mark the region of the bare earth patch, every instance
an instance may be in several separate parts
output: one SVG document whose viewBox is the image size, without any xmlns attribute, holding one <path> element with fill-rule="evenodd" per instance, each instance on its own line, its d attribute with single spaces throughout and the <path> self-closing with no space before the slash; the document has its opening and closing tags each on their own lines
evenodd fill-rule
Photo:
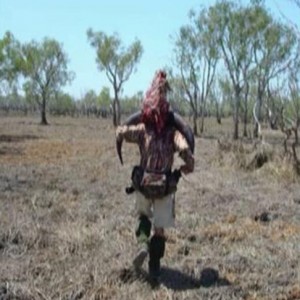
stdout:
<svg viewBox="0 0 300 300">
<path fill-rule="evenodd" d="M 216 137 L 226 136 L 224 132 L 211 126 L 206 138 L 196 138 L 196 171 L 181 181 L 176 199 L 176 227 L 168 231 L 168 238 L 160 285 L 154 287 L 147 276 L 147 268 L 138 275 L 131 268 L 131 261 L 136 249 L 134 234 L 136 222 L 134 211 L 134 197 L 125 195 L 124 188 L 128 185 L 132 167 L 138 160 L 138 149 L 133 145 L 123 144 L 124 167 L 119 164 L 115 149 L 114 130 L 111 120 L 59 118 L 50 120 L 51 126 L 40 126 L 34 118 L 0 117 L 0 299 L 252 299 L 300 299 L 300 190 L 299 179 L 293 175 L 289 165 L 278 157 L 281 150 L 280 137 L 271 135 L 275 155 L 259 168 L 242 168 L 237 159 L 248 162 L 242 155 L 253 155 L 239 148 L 237 155 L 232 149 L 220 152 Z"/>
</svg>

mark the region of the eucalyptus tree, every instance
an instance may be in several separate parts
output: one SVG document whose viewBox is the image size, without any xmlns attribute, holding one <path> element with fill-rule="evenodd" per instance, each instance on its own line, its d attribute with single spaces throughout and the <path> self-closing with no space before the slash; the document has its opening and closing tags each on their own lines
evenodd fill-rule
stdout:
<svg viewBox="0 0 300 300">
<path fill-rule="evenodd" d="M 253 13 L 253 17 L 256 21 L 257 29 L 253 38 L 254 42 L 253 56 L 255 63 L 255 68 L 254 77 L 256 81 L 257 92 L 256 97 L 256 108 L 257 106 L 256 114 L 258 121 L 261 121 L 262 113 L 263 101 L 271 81 L 285 72 L 286 72 L 293 62 L 296 44 L 296 35 L 294 30 L 287 25 L 274 20 L 263 5 L 262 1 L 256 0 L 252 2 L 254 6 Z M 258 124 L 256 124 L 254 131 L 254 136 L 258 137 Z"/>
<path fill-rule="evenodd" d="M 75 112 L 75 101 L 73 97 L 67 93 L 60 91 L 58 91 L 58 92 L 54 94 L 49 102 L 49 110 L 50 114 L 55 115 L 65 115 L 74 116 Z"/>
<path fill-rule="evenodd" d="M 7 31 L 4 35 L 2 39 L 0 39 L 0 92 L 5 93 L 9 93 L 13 89 L 19 74 L 20 45 L 11 32 Z"/>
<path fill-rule="evenodd" d="M 88 29 L 87 36 L 91 46 L 96 49 L 96 62 L 100 71 L 105 71 L 107 77 L 113 87 L 114 92 L 113 109 L 113 122 L 114 126 L 120 125 L 121 115 L 119 98 L 124 83 L 129 80 L 132 73 L 136 71 L 136 67 L 142 56 L 143 50 L 141 42 L 137 39 L 130 45 L 126 48 L 124 47 L 118 34 L 108 35 L 103 32 L 95 32 L 91 29 Z"/>
<path fill-rule="evenodd" d="M 131 114 L 135 112 L 141 108 L 141 105 L 143 97 L 143 93 L 140 91 L 134 95 L 129 97 L 128 96 L 123 98 L 122 101 L 122 112 L 123 110 L 125 114 Z"/>
<path fill-rule="evenodd" d="M 218 54 L 213 40 L 211 39 L 213 28 L 207 21 L 207 9 L 202 9 L 197 15 L 195 11 L 190 11 L 190 24 L 181 27 L 175 41 L 174 54 L 175 52 L 175 61 L 180 73 L 181 83 L 185 93 L 184 97 L 189 103 L 193 116 L 193 131 L 196 136 L 198 133 L 198 127 L 197 123 L 199 112 L 201 116 L 201 121 L 200 132 L 202 133 L 204 129 L 204 119 L 206 107 L 206 102 L 214 79 L 218 58 Z"/>
<path fill-rule="evenodd" d="M 195 135 L 198 135 L 198 127 L 197 123 L 198 115 L 198 107 L 199 89 L 198 76 L 199 68 L 197 56 L 195 53 L 197 50 L 197 44 L 195 39 L 193 35 L 191 34 L 192 30 L 192 26 L 181 26 L 177 39 L 175 42 L 175 49 L 174 47 L 176 65 L 178 66 L 180 74 L 180 81 L 178 83 L 182 92 L 182 98 L 186 100 L 189 103 L 193 119 L 193 131 Z"/>
<path fill-rule="evenodd" d="M 188 114 L 190 110 L 190 106 L 188 100 L 184 97 L 186 97 L 184 90 L 182 87 L 182 80 L 180 76 L 174 76 L 173 71 L 171 68 L 167 68 L 169 69 L 166 69 L 169 77 L 169 82 L 171 87 L 171 91 L 169 97 L 169 101 L 173 111 L 180 113 L 178 114 L 184 115 Z"/>
<path fill-rule="evenodd" d="M 97 105 L 99 108 L 99 113 L 101 116 L 106 118 L 109 115 L 112 102 L 111 101 L 110 91 L 109 87 L 105 86 L 101 89 L 101 90 L 97 98 Z"/>
<path fill-rule="evenodd" d="M 252 20 L 249 18 L 248 9 L 232 1 L 220 1 L 210 8 L 209 13 L 209 20 L 214 29 L 212 38 L 216 41 L 216 47 L 219 47 L 225 69 L 228 73 L 234 91 L 233 114 L 234 123 L 233 138 L 238 140 L 239 136 L 239 125 L 240 109 L 243 93 L 248 87 L 247 86 L 252 66 L 253 68 L 252 51 L 252 45 L 251 40 L 253 31 Z"/>
<path fill-rule="evenodd" d="M 228 117 L 234 115 L 232 114 L 234 107 L 234 100 L 232 97 L 232 96 L 234 93 L 233 87 L 230 79 L 229 78 L 228 74 L 221 76 L 218 78 L 217 84 L 220 90 L 220 94 L 222 95 L 222 101 L 223 113 L 225 117 Z"/>
<path fill-rule="evenodd" d="M 221 82 L 220 79 L 216 79 L 218 80 L 215 80 L 209 95 L 210 103 L 211 108 L 214 113 L 215 116 L 218 124 L 222 124 L 221 120 L 224 114 L 223 110 L 225 102 L 225 94 L 222 90 L 221 86 Z"/>
<path fill-rule="evenodd" d="M 22 71 L 25 77 L 24 89 L 28 97 L 32 98 L 38 104 L 41 115 L 41 124 L 46 125 L 48 124 L 46 116 L 46 112 L 47 104 L 51 97 L 69 82 L 73 81 L 74 74 L 68 71 L 68 60 L 67 55 L 63 50 L 61 45 L 56 40 L 45 38 L 41 44 L 35 41 L 28 42 L 22 46 L 22 60 L 21 65 Z"/>
<path fill-rule="evenodd" d="M 111 104 L 110 89 L 106 86 L 102 88 L 98 96 L 97 100 L 97 104 L 101 107 L 108 109 L 110 109 L 109 108 Z"/>
<path fill-rule="evenodd" d="M 81 100 L 81 102 L 84 113 L 87 117 L 94 116 L 97 114 L 97 106 L 98 98 L 96 92 L 92 89 L 85 92 Z"/>
<path fill-rule="evenodd" d="M 289 112 L 290 118 L 292 120 L 292 124 L 291 124 L 295 129 L 295 142 L 298 146 L 299 142 L 298 133 L 298 129 L 300 126 L 300 63 L 299 61 L 289 68 L 289 77 L 288 86 L 291 100 Z"/>
<path fill-rule="evenodd" d="M 219 53 L 214 36 L 215 27 L 209 21 L 208 13 L 206 9 L 202 9 L 197 16 L 192 14 L 197 32 L 198 32 L 199 54 L 198 58 L 200 65 L 200 105 L 200 113 L 201 119 L 200 128 L 200 132 L 203 133 L 204 129 L 204 117 L 206 113 L 206 106 L 208 97 L 212 89 L 212 86 L 215 79 L 216 70 L 219 57 Z"/>
</svg>

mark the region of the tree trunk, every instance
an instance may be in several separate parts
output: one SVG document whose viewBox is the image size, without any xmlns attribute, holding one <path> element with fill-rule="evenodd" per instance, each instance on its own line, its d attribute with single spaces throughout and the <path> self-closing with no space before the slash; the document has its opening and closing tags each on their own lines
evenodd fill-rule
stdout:
<svg viewBox="0 0 300 300">
<path fill-rule="evenodd" d="M 248 136 L 247 130 L 247 126 L 248 120 L 247 121 L 248 108 L 246 103 L 245 107 L 244 118 L 243 122 L 244 120 L 243 136 L 246 137 Z"/>
<path fill-rule="evenodd" d="M 202 97 L 201 102 L 201 116 L 200 131 L 201 135 L 204 131 L 204 120 L 206 112 L 206 105 L 204 96 L 202 94 L 201 99 Z"/>
<path fill-rule="evenodd" d="M 116 101 L 114 98 L 112 107 L 113 119 L 113 124 L 116 128 L 117 124 L 117 120 L 116 107 Z"/>
<path fill-rule="evenodd" d="M 195 111 L 193 111 L 193 131 L 195 136 L 199 135 L 198 134 L 197 118 L 197 112 Z"/>
<path fill-rule="evenodd" d="M 42 99 L 41 112 L 41 125 L 48 125 L 47 119 L 46 116 L 46 95 L 42 95 Z"/>
<path fill-rule="evenodd" d="M 121 123 L 121 115 L 120 102 L 118 98 L 117 99 L 117 104 L 116 102 L 117 110 L 117 115 L 116 113 L 117 121 L 117 125 L 120 125 Z"/>
<path fill-rule="evenodd" d="M 257 99 L 257 115 L 256 115 L 259 122 L 261 123 L 261 117 L 262 101 L 263 93 L 260 89 L 258 92 Z M 259 126 L 257 122 L 256 121 L 253 134 L 254 138 L 258 138 L 259 132 L 258 133 L 259 127 Z"/>
<path fill-rule="evenodd" d="M 114 93 L 115 95 L 113 103 L 113 124 L 116 128 L 119 124 L 120 125 L 121 118 L 120 105 L 118 96 L 118 92 L 116 87 L 114 87 Z"/>
<path fill-rule="evenodd" d="M 296 127 L 294 132 L 295 136 L 295 145 L 298 146 L 299 144 L 298 129 L 298 127 Z"/>
<path fill-rule="evenodd" d="M 246 137 L 248 136 L 247 128 L 248 120 L 248 99 L 249 85 L 250 84 L 246 83 L 246 88 L 244 102 L 245 108 L 244 113 L 244 117 L 243 124 L 244 122 L 243 136 Z"/>
<path fill-rule="evenodd" d="M 248 105 L 247 96 L 245 95 L 244 103 L 244 107 L 243 122 L 243 137 L 247 137 L 248 135 L 247 129 L 248 121 Z"/>
<path fill-rule="evenodd" d="M 200 130 L 201 135 L 204 131 L 204 114 L 203 113 L 201 117 Z"/>
<path fill-rule="evenodd" d="M 236 140 L 239 138 L 239 115 L 240 97 L 240 89 L 239 87 L 235 87 L 235 94 L 234 111 L 234 126 L 233 139 Z"/>
<path fill-rule="evenodd" d="M 221 118 L 220 109 L 218 101 L 216 101 L 216 115 L 217 123 L 221 125 Z"/>
</svg>

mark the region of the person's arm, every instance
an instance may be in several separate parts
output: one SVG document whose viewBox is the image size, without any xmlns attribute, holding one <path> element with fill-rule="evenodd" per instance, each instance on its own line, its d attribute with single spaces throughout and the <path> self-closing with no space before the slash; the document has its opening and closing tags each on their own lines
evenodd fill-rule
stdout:
<svg viewBox="0 0 300 300">
<path fill-rule="evenodd" d="M 178 131 L 176 131 L 175 134 L 174 138 L 175 150 L 179 152 L 179 157 L 180 155 L 181 159 L 186 163 L 180 167 L 180 171 L 185 174 L 186 174 L 190 173 L 194 171 L 194 157 L 190 149 L 186 140 L 182 134 Z"/>
<path fill-rule="evenodd" d="M 139 125 L 134 125 L 128 126 L 126 125 L 118 126 L 116 130 L 116 138 L 118 141 L 122 141 L 124 140 L 131 143 L 139 143 L 141 139 L 144 132 L 144 125 L 142 124 L 137 124 Z"/>
</svg>

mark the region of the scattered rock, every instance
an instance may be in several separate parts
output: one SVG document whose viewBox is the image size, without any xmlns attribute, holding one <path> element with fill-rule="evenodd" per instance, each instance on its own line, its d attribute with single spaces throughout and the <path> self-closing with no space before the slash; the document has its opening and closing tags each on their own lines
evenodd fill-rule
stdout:
<svg viewBox="0 0 300 300">
<path fill-rule="evenodd" d="M 78 189 L 77 188 L 73 188 L 72 190 L 72 194 L 75 196 L 78 196 L 80 193 Z"/>
<path fill-rule="evenodd" d="M 247 159 L 246 164 L 246 169 L 251 170 L 253 170 L 261 168 L 263 165 L 271 160 L 273 155 L 273 150 L 270 144 L 260 144 L 255 150 L 253 153 L 251 153 Z"/>
<path fill-rule="evenodd" d="M 265 223 L 267 223 L 277 218 L 279 216 L 276 214 L 273 215 L 268 212 L 264 211 L 264 212 L 255 215 L 254 218 L 255 221 L 259 221 Z"/>
<path fill-rule="evenodd" d="M 268 212 L 265 212 L 261 213 L 258 217 L 257 215 L 255 220 L 257 221 L 258 220 L 262 222 L 269 222 L 271 219 L 270 214 Z"/>
<path fill-rule="evenodd" d="M 196 235 L 193 234 L 191 235 L 187 238 L 189 242 L 195 242 L 197 239 Z"/>
</svg>

